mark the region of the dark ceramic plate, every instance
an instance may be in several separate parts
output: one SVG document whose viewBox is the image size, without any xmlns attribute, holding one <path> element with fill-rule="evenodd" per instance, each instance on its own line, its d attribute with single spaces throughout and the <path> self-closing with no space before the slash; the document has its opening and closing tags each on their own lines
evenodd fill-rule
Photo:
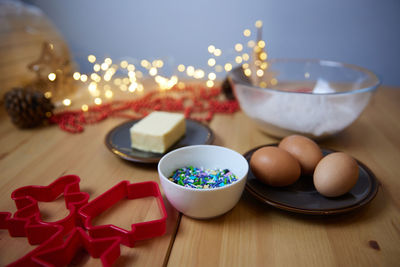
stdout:
<svg viewBox="0 0 400 267">
<path fill-rule="evenodd" d="M 363 164 L 357 160 L 359 168 L 359 178 L 355 186 L 347 193 L 339 197 L 329 198 L 323 196 L 317 192 L 313 184 L 313 180 L 312 176 L 301 176 L 298 181 L 292 185 L 285 187 L 271 187 L 264 184 L 257 180 L 250 169 L 249 171 L 246 186 L 246 190 L 253 196 L 261 201 L 277 208 L 293 212 L 299 213 L 321 215 L 337 214 L 347 212 L 361 207 L 369 203 L 376 195 L 378 190 L 379 184 L 374 174 Z M 249 163 L 252 155 L 255 151 L 264 146 L 260 146 L 251 150 L 243 155 Z M 323 154 L 326 155 L 335 151 L 326 149 L 322 149 Z M 276 146 L 276 144 L 271 145 Z"/>
<path fill-rule="evenodd" d="M 186 119 L 186 134 L 179 140 L 164 154 L 141 151 L 131 148 L 130 134 L 129 129 L 140 120 L 137 120 L 126 122 L 115 127 L 106 135 L 105 144 L 110 151 L 119 157 L 128 161 L 144 163 L 157 163 L 161 158 L 164 155 L 170 151 L 178 148 L 191 145 L 208 144 L 212 144 L 214 137 L 212 130 L 207 126 L 193 120 Z"/>
</svg>

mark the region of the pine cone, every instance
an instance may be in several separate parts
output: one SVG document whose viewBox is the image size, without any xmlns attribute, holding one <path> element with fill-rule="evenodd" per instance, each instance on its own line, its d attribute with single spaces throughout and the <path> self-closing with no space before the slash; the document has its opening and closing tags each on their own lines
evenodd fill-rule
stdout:
<svg viewBox="0 0 400 267">
<path fill-rule="evenodd" d="M 231 85 L 228 79 L 229 78 L 225 78 L 225 79 L 222 84 L 221 86 L 222 90 L 222 91 L 225 95 L 227 98 L 227 99 L 231 100 L 235 99 Z"/>
<path fill-rule="evenodd" d="M 52 114 L 54 107 L 50 99 L 46 98 L 43 93 L 29 89 L 25 88 L 15 88 L 5 94 L 4 98 L 4 102 L 6 110 L 15 125 L 21 128 L 31 128 L 43 124 Z"/>
</svg>

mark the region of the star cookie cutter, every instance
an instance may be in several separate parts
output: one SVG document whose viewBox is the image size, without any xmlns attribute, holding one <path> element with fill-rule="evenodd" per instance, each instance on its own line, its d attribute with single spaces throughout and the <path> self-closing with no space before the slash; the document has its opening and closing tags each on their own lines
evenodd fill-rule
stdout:
<svg viewBox="0 0 400 267">
<path fill-rule="evenodd" d="M 80 208 L 79 212 L 85 227 L 88 231 L 89 235 L 94 238 L 102 238 L 118 236 L 122 238 L 121 243 L 126 246 L 133 247 L 135 242 L 141 240 L 163 235 L 166 230 L 166 221 L 167 215 L 162 197 L 157 183 L 152 181 L 130 184 L 129 181 L 122 181 L 81 208 Z M 146 197 L 155 197 L 158 203 L 161 215 L 160 219 L 131 224 L 131 230 L 126 230 L 111 224 L 95 226 L 92 225 L 92 220 L 103 212 L 110 208 L 122 199 L 134 199 L 143 198 Z"/>
</svg>

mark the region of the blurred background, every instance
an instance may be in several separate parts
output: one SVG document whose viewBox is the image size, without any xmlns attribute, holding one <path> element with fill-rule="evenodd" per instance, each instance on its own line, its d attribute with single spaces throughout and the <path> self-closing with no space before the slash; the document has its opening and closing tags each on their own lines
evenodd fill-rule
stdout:
<svg viewBox="0 0 400 267">
<path fill-rule="evenodd" d="M 348 1 L 344 0 L 330 1 L 305 0 L 301 1 L 277 0 L 224 0 L 216 1 L 208 0 L 198 1 L 176 0 L 169 1 L 155 0 L 124 1 L 92 0 L 82 1 L 78 0 L 60 1 L 32 0 L 29 2 L 41 8 L 63 34 L 83 72 L 88 66 L 86 58 L 88 54 L 107 56 L 117 59 L 127 57 L 140 58 L 166 58 L 178 64 L 190 64 L 202 67 L 207 65 L 207 47 L 211 44 L 221 48 L 223 52 L 232 53 L 234 44 L 242 40 L 242 33 L 245 28 L 253 28 L 256 20 L 263 20 L 263 35 L 270 58 L 313 58 L 326 59 L 360 65 L 377 73 L 386 85 L 400 85 L 399 65 L 400 59 L 400 0 L 358 0 Z"/>
<path fill-rule="evenodd" d="M 221 60 L 226 62 L 235 58 L 234 44 L 246 42 L 243 29 L 251 29 L 254 38 L 254 24 L 258 19 L 263 22 L 262 32 L 269 58 L 314 58 L 345 62 L 362 66 L 371 70 L 379 75 L 385 85 L 399 86 L 400 38 L 399 34 L 400 18 L 400 0 L 358 0 L 348 1 L 344 0 L 328 1 L 306 0 L 300 1 L 278 0 L 226 0 L 214 1 L 210 0 L 196 1 L 174 0 L 169 1 L 155 0 L 138 1 L 118 0 L 71 0 L 65 1 L 25 0 L 24 3 L 33 5 L 41 9 L 54 25 L 66 42 L 74 60 L 78 63 L 80 72 L 88 72 L 92 68 L 87 59 L 88 54 L 92 54 L 99 58 L 110 57 L 114 60 L 132 59 L 136 60 L 161 58 L 170 66 L 181 64 L 206 67 L 209 56 L 207 48 L 211 44 L 222 50 Z"/>
</svg>

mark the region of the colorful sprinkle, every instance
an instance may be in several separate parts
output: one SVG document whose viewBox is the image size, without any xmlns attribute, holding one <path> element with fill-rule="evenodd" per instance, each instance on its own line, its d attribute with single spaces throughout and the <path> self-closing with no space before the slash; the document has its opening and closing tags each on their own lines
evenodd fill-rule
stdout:
<svg viewBox="0 0 400 267">
<path fill-rule="evenodd" d="M 176 170 L 170 175 L 169 180 L 182 186 L 192 188 L 201 189 L 218 188 L 232 183 L 238 180 L 235 174 L 234 174 L 227 169 L 211 169 L 197 168 L 192 166 L 188 166 Z"/>
</svg>

